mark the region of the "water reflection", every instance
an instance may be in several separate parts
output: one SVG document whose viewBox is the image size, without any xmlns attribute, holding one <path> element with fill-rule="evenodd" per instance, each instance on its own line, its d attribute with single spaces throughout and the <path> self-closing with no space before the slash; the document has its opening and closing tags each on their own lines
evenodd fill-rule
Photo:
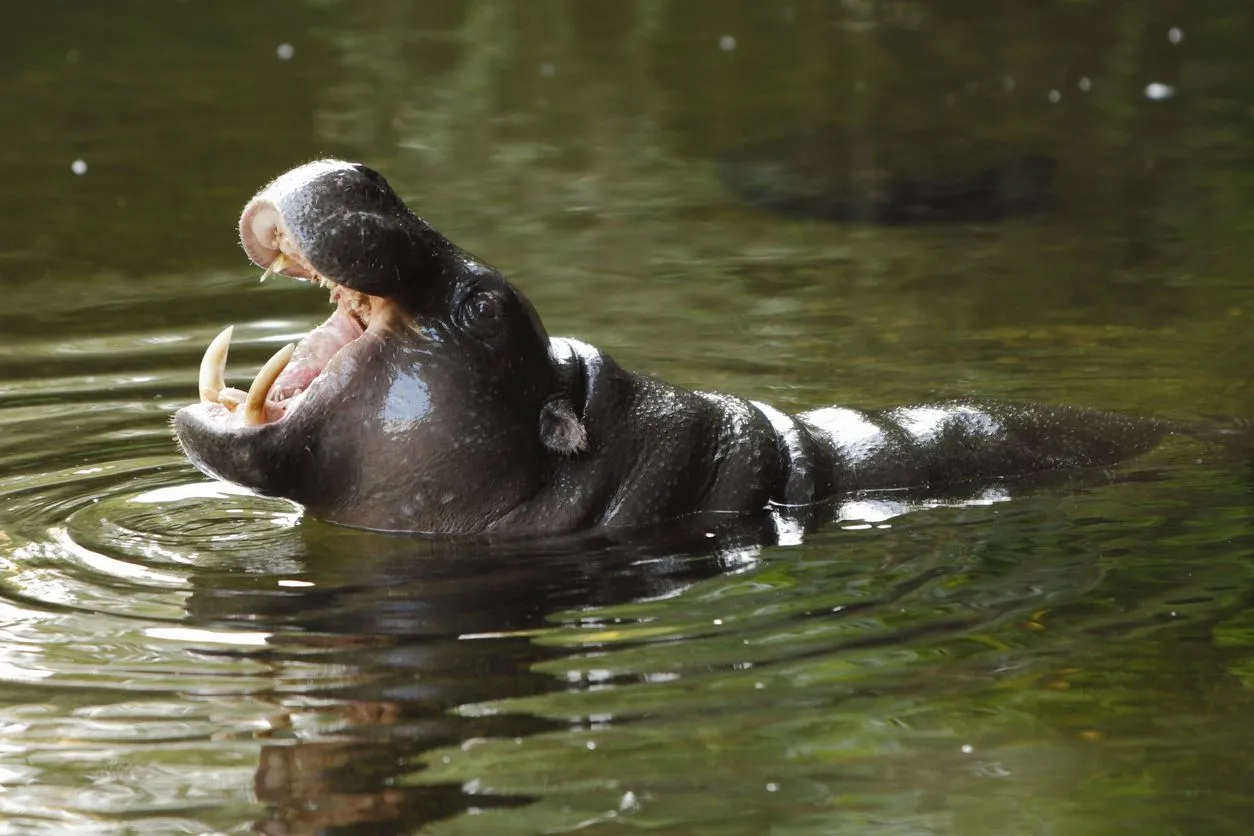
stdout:
<svg viewBox="0 0 1254 836">
<path fill-rule="evenodd" d="M 436 748 L 569 729 L 570 722 L 514 712 L 457 713 L 459 707 L 537 696 L 573 686 L 535 669 L 539 663 L 565 655 L 564 649 L 535 641 L 555 628 L 549 619 L 555 614 L 671 596 L 727 565 L 719 556 L 760 545 L 764 523 L 732 519 L 702 521 L 646 537 L 589 537 L 521 545 L 387 537 L 304 524 L 298 528 L 311 558 L 296 589 L 273 575 L 254 577 L 212 573 L 194 576 L 187 606 L 190 625 L 265 630 L 264 649 L 214 648 L 211 652 L 238 655 L 270 668 L 275 681 L 276 737 L 297 738 L 261 748 L 254 790 L 268 811 L 257 829 L 267 833 L 320 832 L 369 823 L 373 832 L 408 832 L 422 823 L 474 809 L 527 804 L 534 797 L 468 790 L 461 782 L 411 783 L 406 778 L 425 769 L 424 753 Z"/>
</svg>

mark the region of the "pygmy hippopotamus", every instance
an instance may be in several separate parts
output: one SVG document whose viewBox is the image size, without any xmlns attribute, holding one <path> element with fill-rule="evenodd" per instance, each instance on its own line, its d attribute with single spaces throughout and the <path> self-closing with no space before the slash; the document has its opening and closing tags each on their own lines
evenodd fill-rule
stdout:
<svg viewBox="0 0 1254 836">
<path fill-rule="evenodd" d="M 495 269 L 453 244 L 410 210 L 379 173 L 363 165 L 325 159 L 283 173 L 251 199 L 239 220 L 243 248 L 260 268 L 328 287 L 335 311 L 325 322 L 266 362 L 247 392 L 224 386 L 230 328 L 211 343 L 200 366 L 200 402 L 177 411 L 173 427 L 184 452 L 201 471 L 268 495 L 290 498 L 320 519 L 371 529 L 436 533 L 557 533 L 602 527 L 647 525 L 703 512 L 753 513 L 768 507 L 805 507 L 839 495 L 893 488 L 924 488 L 1060 469 L 1107 466 L 1147 450 L 1175 428 L 1165 422 L 1068 407 L 962 401 L 871 411 L 833 406 L 790 416 L 766 404 L 726 394 L 689 391 L 622 368 L 609 356 L 574 338 L 550 338 L 528 299 Z"/>
</svg>

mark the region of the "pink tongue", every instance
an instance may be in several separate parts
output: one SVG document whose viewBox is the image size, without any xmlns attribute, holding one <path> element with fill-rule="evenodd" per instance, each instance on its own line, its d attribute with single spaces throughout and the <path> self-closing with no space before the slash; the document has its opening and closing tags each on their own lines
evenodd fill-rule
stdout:
<svg viewBox="0 0 1254 836">
<path fill-rule="evenodd" d="M 292 359 L 276 381 L 269 393 L 270 400 L 286 398 L 298 391 L 304 390 L 342 347 L 362 335 L 363 330 L 356 320 L 338 307 L 330 318 L 313 330 L 297 345 Z"/>
</svg>

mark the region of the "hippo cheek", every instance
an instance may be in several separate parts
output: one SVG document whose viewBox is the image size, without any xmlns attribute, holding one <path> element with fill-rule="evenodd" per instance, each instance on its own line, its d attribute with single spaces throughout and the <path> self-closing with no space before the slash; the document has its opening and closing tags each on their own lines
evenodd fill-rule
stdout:
<svg viewBox="0 0 1254 836">
<path fill-rule="evenodd" d="M 342 523 L 374 529 L 438 532 L 465 532 L 485 529 L 522 498 L 535 494 L 542 485 L 544 454 L 535 431 L 535 417 L 500 395 L 499 385 L 488 372 L 459 351 L 447 357 L 408 347 L 393 356 L 386 372 L 368 377 L 375 392 L 354 399 L 354 409 L 325 423 L 335 437 L 323 440 L 324 463 L 335 461 L 341 472 L 321 473 L 315 481 L 338 480 L 343 488 L 328 508 L 305 501 L 311 513 Z M 328 446 L 340 447 L 333 458 Z"/>
</svg>

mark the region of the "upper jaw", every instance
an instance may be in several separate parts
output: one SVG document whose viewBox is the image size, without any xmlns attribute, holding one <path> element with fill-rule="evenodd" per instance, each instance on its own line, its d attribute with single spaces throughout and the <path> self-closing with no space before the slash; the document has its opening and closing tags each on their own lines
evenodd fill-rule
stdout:
<svg viewBox="0 0 1254 836">
<path fill-rule="evenodd" d="M 410 211 L 382 176 L 364 166 L 336 160 L 322 160 L 291 169 L 262 189 L 245 206 L 239 222 L 240 240 L 245 251 L 258 266 L 308 281 L 322 276 L 353 290 L 397 301 L 412 310 L 419 308 L 431 293 L 439 293 L 439 283 L 431 283 L 453 264 L 448 257 L 457 249 Z"/>
</svg>

